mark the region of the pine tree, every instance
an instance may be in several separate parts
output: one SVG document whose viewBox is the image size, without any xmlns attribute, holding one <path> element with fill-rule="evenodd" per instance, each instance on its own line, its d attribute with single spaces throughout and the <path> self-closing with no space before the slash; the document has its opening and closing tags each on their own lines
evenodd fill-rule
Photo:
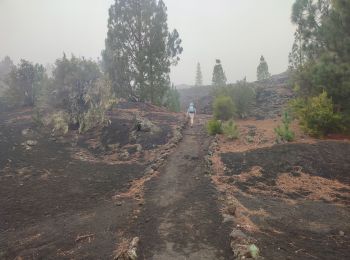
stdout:
<svg viewBox="0 0 350 260">
<path fill-rule="evenodd" d="M 261 56 L 260 61 L 260 63 L 257 68 L 257 78 L 259 81 L 262 80 L 267 79 L 271 76 L 269 72 L 268 65 L 263 56 Z"/>
<path fill-rule="evenodd" d="M 160 104 L 166 92 L 170 85 L 169 74 L 171 65 L 176 65 L 179 60 L 179 55 L 182 51 L 181 40 L 177 31 L 169 32 L 167 24 L 167 10 L 163 1 L 149 0 L 115 0 L 109 11 L 108 31 L 107 38 L 105 43 L 106 47 L 103 53 L 103 66 L 109 77 L 112 82 L 115 91 L 118 96 L 127 98 L 131 98 L 142 101 L 150 101 L 156 104 Z"/>
<path fill-rule="evenodd" d="M 202 86 L 203 84 L 203 79 L 201 69 L 200 63 L 198 61 L 197 66 L 196 77 L 195 82 L 195 86 Z"/>
<path fill-rule="evenodd" d="M 15 65 L 9 56 L 7 56 L 1 61 L 0 62 L 0 80 L 5 78 L 11 71 Z"/>
<path fill-rule="evenodd" d="M 17 106 L 33 106 L 35 103 L 38 96 L 38 90 L 42 81 L 46 76 L 44 67 L 39 64 L 34 64 L 28 61 L 21 59 L 19 66 L 14 66 L 6 79 L 6 84 L 8 85 L 8 89 L 6 91 L 6 96 L 11 104 Z"/>
<path fill-rule="evenodd" d="M 180 112 L 180 95 L 175 86 L 172 84 L 171 88 L 169 88 L 165 96 L 164 104 L 163 105 L 173 112 Z"/>
<path fill-rule="evenodd" d="M 298 87 L 300 96 L 305 97 L 312 96 L 316 96 L 326 91 L 332 99 L 337 110 L 350 114 L 350 8 L 350 1 L 338 0 L 296 0 L 293 6 L 292 13 L 292 23 L 298 27 L 295 34 L 295 42 L 290 57 L 290 68 L 293 73 L 293 81 Z"/>
<path fill-rule="evenodd" d="M 216 65 L 215 65 L 213 70 L 212 85 L 217 87 L 224 86 L 226 85 L 226 81 L 227 81 L 224 71 L 222 67 L 221 62 L 218 58 L 216 61 Z"/>
</svg>

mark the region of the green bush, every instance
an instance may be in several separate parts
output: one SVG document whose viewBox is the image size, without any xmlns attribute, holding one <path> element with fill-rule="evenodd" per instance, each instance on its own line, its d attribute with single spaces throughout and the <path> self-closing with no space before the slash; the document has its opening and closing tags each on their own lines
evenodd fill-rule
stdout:
<svg viewBox="0 0 350 260">
<path fill-rule="evenodd" d="M 300 99 L 291 103 L 291 106 L 296 116 L 299 120 L 300 124 L 304 131 L 310 134 L 310 135 L 319 137 L 330 133 L 339 131 L 343 129 L 341 122 L 342 122 L 342 116 L 338 113 L 334 112 L 334 109 L 332 99 L 328 97 L 326 92 L 324 92 L 318 96 L 309 98 L 304 101 Z"/>
<path fill-rule="evenodd" d="M 213 103 L 213 110 L 215 119 L 224 120 L 228 120 L 235 116 L 236 112 L 236 109 L 231 97 L 227 96 L 220 96 L 216 97 Z"/>
<path fill-rule="evenodd" d="M 277 136 L 277 141 L 285 141 L 289 142 L 293 141 L 295 136 L 294 132 L 290 130 L 290 124 L 292 121 L 288 113 L 289 112 L 285 112 L 282 119 L 282 125 L 280 125 L 276 128 L 274 130 Z"/>
<path fill-rule="evenodd" d="M 221 133 L 223 132 L 222 127 L 222 122 L 220 120 L 212 119 L 208 121 L 207 126 L 207 130 L 210 135 L 222 134 Z"/>
<path fill-rule="evenodd" d="M 235 105 L 237 110 L 237 114 L 242 118 L 248 117 L 247 116 L 249 112 L 249 111 L 254 104 L 256 99 L 256 93 L 254 88 L 252 84 L 247 83 L 246 80 L 241 80 L 243 81 L 238 81 L 236 84 L 229 88 L 230 94 L 231 97 Z"/>
<path fill-rule="evenodd" d="M 244 78 L 243 80 L 239 81 L 238 80 L 236 84 L 232 84 L 225 86 L 217 88 L 212 93 L 218 98 L 225 96 L 230 97 L 234 104 L 235 112 L 239 117 L 243 118 L 247 117 L 250 110 L 253 106 L 256 100 L 256 93 L 254 85 L 252 83 L 248 83 Z"/>
<path fill-rule="evenodd" d="M 233 120 L 229 120 L 229 121 L 224 123 L 222 129 L 223 127 L 223 132 L 225 136 L 226 136 L 230 139 L 237 139 L 239 137 L 239 133 L 238 128 L 234 121 Z"/>
</svg>

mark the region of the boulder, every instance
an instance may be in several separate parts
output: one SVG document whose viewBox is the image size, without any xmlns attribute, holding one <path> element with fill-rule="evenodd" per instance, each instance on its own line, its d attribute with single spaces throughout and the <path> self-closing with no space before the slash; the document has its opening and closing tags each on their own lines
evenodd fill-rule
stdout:
<svg viewBox="0 0 350 260">
<path fill-rule="evenodd" d="M 134 130 L 144 132 L 148 132 L 155 133 L 160 131 L 160 128 L 156 126 L 156 125 L 146 118 L 138 116 L 136 116 L 135 119 L 134 126 Z"/>
</svg>

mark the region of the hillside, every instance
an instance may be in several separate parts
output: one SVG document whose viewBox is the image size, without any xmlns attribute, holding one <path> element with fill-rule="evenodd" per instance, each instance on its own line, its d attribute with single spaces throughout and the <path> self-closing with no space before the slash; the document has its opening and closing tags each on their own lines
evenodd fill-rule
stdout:
<svg viewBox="0 0 350 260">
<path fill-rule="evenodd" d="M 294 96 L 288 85 L 289 78 L 287 73 L 280 73 L 282 74 L 275 75 L 268 79 L 263 81 L 258 81 L 254 82 L 256 93 L 256 102 L 250 112 L 249 116 L 259 119 L 272 118 L 279 115 L 288 101 Z M 213 96 L 211 91 L 212 87 L 210 86 L 204 86 L 200 87 L 194 87 L 186 89 L 180 89 L 179 91 L 181 99 L 181 107 L 184 112 L 190 102 L 194 102 L 196 105 L 199 113 L 206 114 L 212 114 L 212 108 Z"/>
</svg>

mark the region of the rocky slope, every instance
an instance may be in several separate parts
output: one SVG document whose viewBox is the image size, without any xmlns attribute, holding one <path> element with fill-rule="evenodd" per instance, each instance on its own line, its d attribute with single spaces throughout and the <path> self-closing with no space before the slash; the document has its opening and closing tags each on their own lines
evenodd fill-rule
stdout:
<svg viewBox="0 0 350 260">
<path fill-rule="evenodd" d="M 275 75 L 266 80 L 254 82 L 256 93 L 256 101 L 248 116 L 258 119 L 274 118 L 276 116 L 280 115 L 283 109 L 290 99 L 293 98 L 293 93 L 288 86 L 289 77 L 287 73 L 284 73 Z M 199 113 L 211 115 L 212 113 L 212 103 L 213 101 L 212 86 L 204 86 L 200 87 L 195 87 L 179 90 L 181 98 L 181 107 L 184 112 L 190 102 L 194 102 Z"/>
</svg>

